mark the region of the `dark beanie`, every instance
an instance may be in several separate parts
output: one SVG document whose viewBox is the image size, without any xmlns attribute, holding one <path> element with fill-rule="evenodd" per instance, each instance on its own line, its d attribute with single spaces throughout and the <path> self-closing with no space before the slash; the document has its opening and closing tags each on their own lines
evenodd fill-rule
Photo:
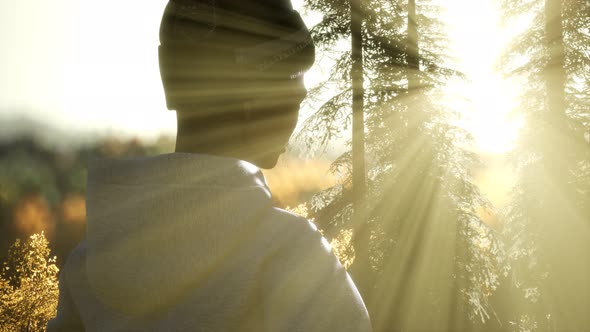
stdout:
<svg viewBox="0 0 590 332">
<path fill-rule="evenodd" d="M 298 12 L 293 9 L 290 0 L 170 0 L 163 15 L 160 31 L 160 42 L 163 48 L 171 49 L 178 54 L 189 54 L 195 62 L 201 61 L 210 68 L 218 66 L 225 70 L 234 66 L 239 70 L 253 77 L 265 71 L 291 76 L 306 71 L 314 62 L 315 49 L 309 32 Z"/>
<path fill-rule="evenodd" d="M 171 0 L 165 9 L 160 29 L 160 69 L 169 109 L 175 109 L 180 104 L 202 103 L 205 99 L 213 102 L 234 98 L 238 99 L 251 92 L 243 88 L 246 85 L 263 89 L 274 81 L 293 78 L 308 70 L 314 62 L 315 50 L 311 36 L 299 13 L 293 9 L 289 0 Z"/>
</svg>

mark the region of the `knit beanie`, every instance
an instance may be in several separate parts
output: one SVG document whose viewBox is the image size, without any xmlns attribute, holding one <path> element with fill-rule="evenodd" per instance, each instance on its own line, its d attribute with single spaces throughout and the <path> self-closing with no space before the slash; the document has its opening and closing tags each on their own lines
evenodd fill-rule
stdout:
<svg viewBox="0 0 590 332">
<path fill-rule="evenodd" d="M 180 104 L 190 104 L 233 99 L 239 100 L 266 89 L 279 80 L 292 79 L 303 74 L 314 63 L 315 49 L 310 33 L 298 12 L 293 10 L 290 0 L 171 0 L 166 6 L 160 28 L 160 70 L 167 97 L 168 109 L 175 109 Z"/>
</svg>

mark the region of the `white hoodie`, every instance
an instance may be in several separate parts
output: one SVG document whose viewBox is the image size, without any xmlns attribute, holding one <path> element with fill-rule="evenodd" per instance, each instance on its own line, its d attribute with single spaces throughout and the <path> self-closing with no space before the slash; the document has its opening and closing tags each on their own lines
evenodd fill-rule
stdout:
<svg viewBox="0 0 590 332">
<path fill-rule="evenodd" d="M 353 283 L 315 227 L 305 219 L 272 206 L 271 195 L 261 171 L 250 163 L 230 158 L 196 154 L 174 153 L 154 157 L 122 160 L 98 159 L 89 165 L 87 193 L 87 236 L 69 257 L 60 275 L 60 296 L 57 316 L 49 323 L 47 331 L 278 331 L 346 331 L 365 332 L 371 329 L 366 309 Z"/>
</svg>

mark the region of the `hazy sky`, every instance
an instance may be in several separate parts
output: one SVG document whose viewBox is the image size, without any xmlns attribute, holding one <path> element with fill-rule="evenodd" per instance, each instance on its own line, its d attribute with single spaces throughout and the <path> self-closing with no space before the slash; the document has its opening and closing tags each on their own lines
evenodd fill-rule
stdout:
<svg viewBox="0 0 590 332">
<path fill-rule="evenodd" d="M 3 127 L 1 121 L 7 117 L 26 115 L 43 123 L 48 123 L 65 133 L 122 134 L 129 137 L 155 138 L 162 134 L 175 135 L 175 114 L 166 110 L 158 69 L 157 51 L 159 23 L 167 0 L 105 0 L 101 1 L 79 0 L 0 0 L 0 137 L 11 128 Z M 498 28 L 499 15 L 493 6 L 493 0 L 440 0 L 445 5 L 452 50 L 457 61 L 456 65 L 469 77 L 469 81 L 451 82 L 448 88 L 448 103 L 462 109 L 461 124 L 476 136 L 477 149 L 487 154 L 503 153 L 513 146 L 520 124 L 509 114 L 514 105 L 515 88 L 509 85 L 494 69 L 494 63 L 507 37 Z M 506 169 L 495 173 L 486 192 L 498 192 L 497 196 L 502 198 L 509 185 L 497 185 L 501 179 L 512 179 Z M 330 67 L 316 64 L 306 78 L 308 86 L 321 77 L 320 67 Z M 308 25 L 318 20 L 319 15 L 306 18 Z M 303 117 L 314 110 L 308 109 L 302 111 Z M 302 0 L 293 2 L 296 8 L 300 7 Z M 53 131 L 44 136 L 54 136 Z"/>
<path fill-rule="evenodd" d="M 0 0 L 0 41 L 2 48 L 0 55 L 0 116 L 22 114 L 56 125 L 64 131 L 93 131 L 105 134 L 126 134 L 130 136 L 154 137 L 162 133 L 173 135 L 175 131 L 175 114 L 166 110 L 158 69 L 157 51 L 159 22 L 167 0 L 105 0 L 101 1 L 79 0 Z M 492 5 L 492 0 L 444 0 L 452 45 L 460 68 L 472 81 L 451 84 L 449 94 L 458 94 L 470 100 L 471 105 L 466 105 L 462 124 L 474 132 L 483 150 L 506 150 L 514 140 L 518 124 L 507 116 L 513 101 L 510 88 L 492 68 L 505 39 L 498 29 L 499 16 Z M 306 77 L 307 82 L 317 80 L 320 66 L 316 65 Z M 318 19 L 316 15 L 306 18 L 309 24 Z M 302 0 L 293 2 L 296 8 L 301 6 Z"/>
<path fill-rule="evenodd" d="M 162 133 L 175 134 L 175 114 L 166 110 L 158 69 L 157 49 L 159 24 L 167 0 L 106 0 L 100 1 L 78 0 L 20 0 L 16 1 L 0 0 L 0 40 L 2 47 L 0 54 L 0 116 L 22 114 L 51 123 L 64 130 L 85 131 L 89 130 L 101 132 L 152 137 Z M 295 6 L 299 7 L 302 1 L 294 1 Z M 316 15 L 307 20 L 318 20 Z"/>
<path fill-rule="evenodd" d="M 0 55 L 0 112 L 19 112 L 42 118 L 64 129 L 73 128 L 77 130 L 97 129 L 101 131 L 150 132 L 163 131 L 173 133 L 174 113 L 166 112 L 158 74 L 157 51 L 158 27 L 165 1 L 119 0 L 94 1 L 80 0 L 24 0 L 14 1 L 0 0 L 0 40 L 3 46 Z"/>
</svg>

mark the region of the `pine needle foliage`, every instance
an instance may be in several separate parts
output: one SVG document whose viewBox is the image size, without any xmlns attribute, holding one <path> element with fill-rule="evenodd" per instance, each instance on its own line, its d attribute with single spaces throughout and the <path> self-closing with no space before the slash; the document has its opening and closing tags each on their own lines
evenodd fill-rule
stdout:
<svg viewBox="0 0 590 332">
<path fill-rule="evenodd" d="M 586 1 L 562 0 L 520 0 L 503 2 L 507 24 L 525 22 L 523 29 L 513 40 L 501 63 L 508 77 L 519 82 L 523 89 L 520 98 L 519 112 L 526 117 L 519 149 L 514 156 L 514 163 L 519 166 L 520 179 L 513 191 L 513 200 L 507 212 L 505 235 L 508 240 L 508 256 L 511 269 L 512 295 L 504 304 L 512 313 L 506 318 L 515 331 L 585 331 L 590 329 L 590 319 L 587 314 L 590 310 L 590 197 L 590 102 L 590 54 L 588 50 L 590 31 L 590 3 Z"/>
<path fill-rule="evenodd" d="M 361 285 L 373 322 L 376 331 L 465 331 L 498 318 L 489 300 L 498 287 L 500 276 L 506 274 L 504 250 L 497 232 L 482 222 L 477 211 L 491 206 L 473 183 L 469 169 L 479 162 L 474 154 L 463 147 L 471 138 L 453 123 L 459 113 L 442 102 L 444 84 L 451 78 L 461 78 L 462 74 L 444 65 L 449 63 L 444 23 L 439 19 L 441 7 L 436 1 L 415 1 L 416 15 L 412 18 L 408 13 L 409 2 L 398 0 L 362 1 L 363 18 L 366 141 L 368 180 L 364 208 L 367 212 L 364 223 L 370 229 L 369 262 L 365 262 L 368 285 Z M 350 33 L 350 11 L 349 0 L 308 0 L 306 8 L 323 13 L 323 20 L 311 30 L 320 51 L 335 58 L 327 81 L 310 89 L 311 97 L 328 94 L 332 96 L 304 124 L 297 138 L 306 143 L 312 154 L 321 151 L 349 127 L 351 118 L 350 49 L 348 41 Z M 355 259 L 351 241 L 345 241 L 355 229 L 352 220 L 352 152 L 348 150 L 335 160 L 331 170 L 342 178 L 339 184 L 316 195 L 308 204 L 310 214 L 327 237 L 349 245 L 348 250 L 339 250 L 344 259 L 353 260 L 352 267 L 361 262 Z M 408 32 L 409 22 L 415 22 L 417 37 Z"/>
</svg>

